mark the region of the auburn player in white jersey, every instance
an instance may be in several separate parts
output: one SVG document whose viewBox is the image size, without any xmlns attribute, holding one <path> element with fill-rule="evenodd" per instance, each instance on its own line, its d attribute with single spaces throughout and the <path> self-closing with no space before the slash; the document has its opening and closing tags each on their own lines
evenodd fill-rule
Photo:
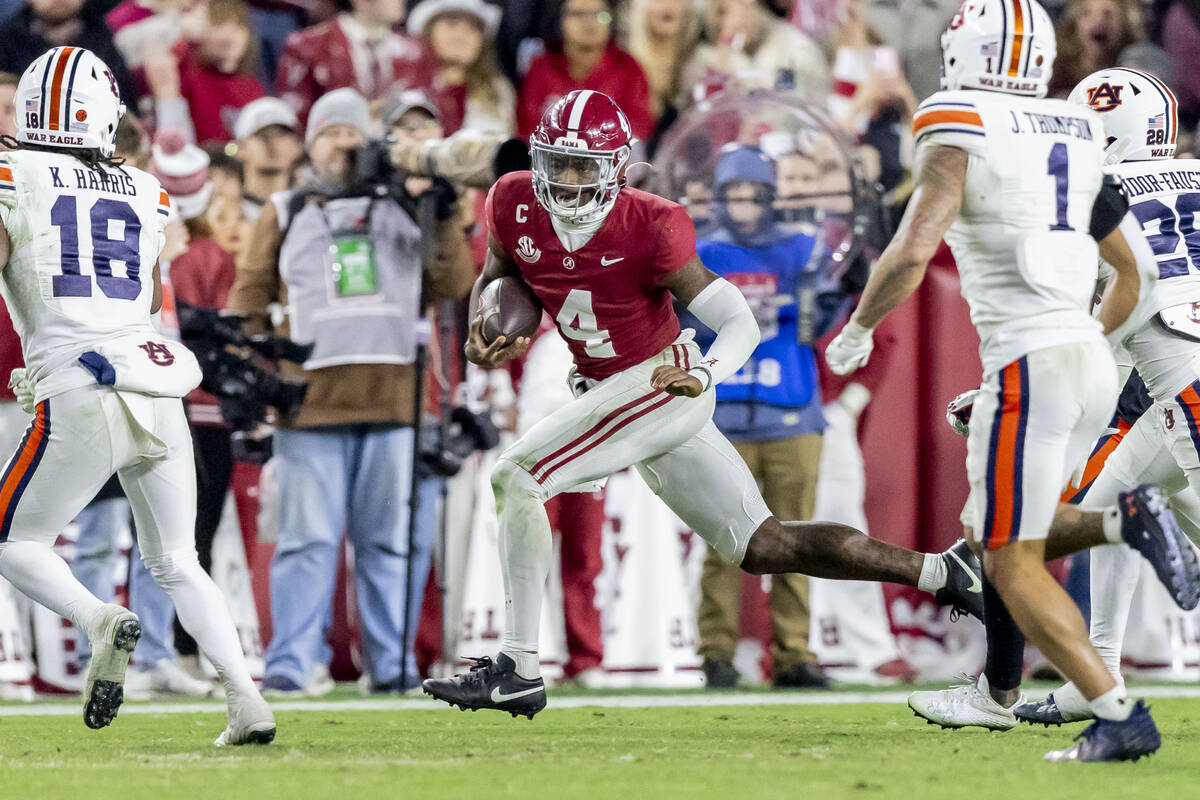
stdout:
<svg viewBox="0 0 1200 800">
<path fill-rule="evenodd" d="M 1044 568 L 1045 541 L 1062 486 L 1109 422 L 1118 392 L 1116 365 L 1103 333 L 1118 335 L 1151 283 L 1140 275 L 1133 250 L 1146 244 L 1117 227 L 1119 215 L 1098 229 L 1091 222 L 1103 184 L 1105 135 L 1100 116 L 1090 109 L 1044 97 L 1056 49 L 1050 18 L 1034 0 L 967 0 L 942 36 L 944 89 L 923 102 L 913 120 L 918 144 L 915 192 L 893 241 L 878 261 L 852 319 L 826 351 L 833 371 L 848 374 L 870 358 L 873 327 L 916 289 L 943 235 L 953 250 L 972 317 L 980 335 L 984 382 L 969 424 L 967 467 L 981 525 L 976 530 L 987 576 L 1025 635 L 1083 691 L 1099 721 L 1070 749 L 1046 754 L 1049 760 L 1122 760 L 1157 750 L 1161 739 L 1144 703 L 1130 704 L 1090 643 L 1079 610 Z M 1097 250 L 1116 270 L 1096 322 L 1088 312 L 1097 278 Z"/>
<path fill-rule="evenodd" d="M 125 669 L 141 630 L 136 616 L 118 605 L 102 603 L 81 585 L 51 548 L 57 536 L 115 471 L 131 504 L 141 552 L 148 569 L 173 601 L 180 619 L 218 671 L 229 702 L 228 725 L 216 744 L 270 743 L 276 730 L 273 715 L 251 680 L 224 597 L 198 563 L 194 542 L 196 487 L 192 446 L 181 400 L 201 379 L 196 359 L 180 344 L 162 339 L 151 323 L 163 300 L 158 260 L 170 201 L 154 176 L 112 160 L 116 128 L 124 111 L 112 73 L 98 57 L 83 48 L 63 47 L 48 51 L 25 70 L 17 87 L 18 132 L 0 161 L 0 287 L 20 338 L 26 367 L 13 373 L 11 383 L 34 419 L 0 478 L 0 574 L 30 598 L 76 623 L 90 637 L 93 654 L 85 686 L 84 723 L 95 729 L 110 724 L 122 701 Z"/>
<path fill-rule="evenodd" d="M 1154 256 L 1159 278 L 1136 328 L 1122 341 L 1155 404 L 1137 421 L 1109 457 L 1081 504 L 1085 507 L 1098 507 L 1129 486 L 1149 482 L 1162 485 L 1165 491 L 1200 494 L 1200 235 L 1195 214 L 1200 210 L 1200 159 L 1174 159 L 1178 126 L 1176 97 L 1161 80 L 1145 72 L 1115 67 L 1089 75 L 1072 92 L 1069 100 L 1090 107 L 1102 115 L 1109 143 L 1106 150 Z M 1120 660 L 1130 607 L 1139 579 L 1138 556 L 1127 548 L 1101 548 L 1091 552 L 1091 639 L 1116 680 L 1121 681 Z M 1076 686 L 1068 683 L 1043 700 L 1018 707 L 1014 712 L 1018 720 L 1054 724 L 1091 718 L 1093 714 Z M 1185 542 L 1178 558 L 1195 563 L 1195 553 Z"/>
</svg>

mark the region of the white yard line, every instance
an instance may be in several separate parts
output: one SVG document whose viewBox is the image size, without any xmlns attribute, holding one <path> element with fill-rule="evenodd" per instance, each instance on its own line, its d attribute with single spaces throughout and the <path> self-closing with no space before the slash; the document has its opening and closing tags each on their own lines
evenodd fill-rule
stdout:
<svg viewBox="0 0 1200 800">
<path fill-rule="evenodd" d="M 872 703 L 901 704 L 906 702 L 909 691 L 886 690 L 882 691 L 821 693 L 805 692 L 617 695 L 550 697 L 550 709 L 561 709 L 589 707 L 632 709 L 672 707 L 789 706 L 823 706 Z M 401 711 L 447 709 L 446 704 L 427 698 L 375 698 L 336 701 L 306 700 L 272 702 L 272 708 L 278 712 L 303 711 L 327 712 L 350 711 Z M 204 713 L 224 713 L 224 703 L 213 701 L 193 703 L 129 703 L 121 707 L 120 715 Z M 81 713 L 79 702 L 54 702 L 0 706 L 0 717 L 45 716 L 74 716 Z M 1193 685 L 1132 687 L 1131 696 L 1153 698 L 1200 698 L 1200 686 Z"/>
</svg>

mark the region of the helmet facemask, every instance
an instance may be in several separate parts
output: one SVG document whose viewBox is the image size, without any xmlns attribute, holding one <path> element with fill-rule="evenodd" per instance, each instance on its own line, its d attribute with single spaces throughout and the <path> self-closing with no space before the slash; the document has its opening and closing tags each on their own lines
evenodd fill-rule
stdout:
<svg viewBox="0 0 1200 800">
<path fill-rule="evenodd" d="M 623 170 L 630 157 L 630 148 L 626 146 L 613 151 L 599 151 L 561 145 L 549 145 L 535 140 L 531 144 L 531 162 L 535 195 L 540 205 L 553 216 L 562 221 L 574 224 L 585 224 L 601 220 L 614 204 L 621 185 Z"/>
</svg>

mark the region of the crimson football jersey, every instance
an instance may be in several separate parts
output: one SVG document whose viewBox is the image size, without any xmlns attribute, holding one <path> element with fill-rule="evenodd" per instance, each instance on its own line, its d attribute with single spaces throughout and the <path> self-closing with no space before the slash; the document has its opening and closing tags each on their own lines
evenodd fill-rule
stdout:
<svg viewBox="0 0 1200 800">
<path fill-rule="evenodd" d="M 582 248 L 568 252 L 554 230 L 550 216 L 537 202 L 528 170 L 505 174 L 490 190 L 484 212 L 490 235 L 518 266 L 522 277 L 554 320 L 570 348 L 580 374 L 598 381 L 657 355 L 677 338 L 681 330 L 669 291 L 661 286 L 664 277 L 684 266 L 695 253 L 694 224 L 680 205 L 649 193 L 629 188 L 622 189 L 602 226 Z"/>
</svg>

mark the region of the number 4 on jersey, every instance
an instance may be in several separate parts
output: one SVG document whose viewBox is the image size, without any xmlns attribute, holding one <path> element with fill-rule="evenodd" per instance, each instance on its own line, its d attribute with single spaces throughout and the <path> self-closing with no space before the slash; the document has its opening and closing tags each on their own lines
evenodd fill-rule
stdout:
<svg viewBox="0 0 1200 800">
<path fill-rule="evenodd" d="M 586 355 L 593 358 L 608 358 L 617 356 L 607 329 L 599 329 L 597 320 L 593 310 L 592 293 L 586 290 L 572 289 L 565 300 L 556 318 L 556 322 L 563 336 L 569 339 L 584 343 Z"/>
</svg>

